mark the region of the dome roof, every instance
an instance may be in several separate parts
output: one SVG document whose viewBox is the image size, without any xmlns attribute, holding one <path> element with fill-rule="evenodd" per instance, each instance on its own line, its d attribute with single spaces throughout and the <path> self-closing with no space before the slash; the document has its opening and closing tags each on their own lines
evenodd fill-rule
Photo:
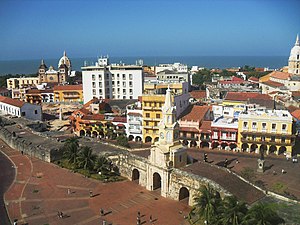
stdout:
<svg viewBox="0 0 300 225">
<path fill-rule="evenodd" d="M 297 60 L 297 55 L 300 55 L 300 46 L 299 41 L 299 37 L 297 34 L 295 45 L 291 50 L 291 51 L 290 55 L 289 60 Z"/>
<path fill-rule="evenodd" d="M 64 53 L 60 60 L 59 59 L 58 68 L 63 64 L 64 64 L 68 67 L 69 71 L 71 67 L 71 62 L 67 56 L 65 50 Z"/>
</svg>

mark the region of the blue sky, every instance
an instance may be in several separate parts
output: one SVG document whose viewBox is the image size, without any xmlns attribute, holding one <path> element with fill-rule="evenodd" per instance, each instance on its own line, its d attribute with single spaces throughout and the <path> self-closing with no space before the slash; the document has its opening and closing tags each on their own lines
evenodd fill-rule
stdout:
<svg viewBox="0 0 300 225">
<path fill-rule="evenodd" d="M 221 1 L 213 0 L 208 1 L 194 0 L 122 0 L 92 1 L 68 0 L 64 1 L 30 0 L 16 1 L 1 0 L 0 5 L 0 60 L 23 59 L 58 58 L 65 49 L 70 57 L 95 57 L 102 54 L 108 54 L 114 56 L 265 56 L 288 56 L 291 48 L 294 44 L 297 33 L 300 33 L 300 1 L 284 0 L 225 0 Z"/>
</svg>

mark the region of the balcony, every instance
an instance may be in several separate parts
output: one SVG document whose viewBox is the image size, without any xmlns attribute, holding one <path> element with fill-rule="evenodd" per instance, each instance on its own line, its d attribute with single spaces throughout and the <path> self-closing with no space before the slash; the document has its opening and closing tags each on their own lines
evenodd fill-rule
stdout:
<svg viewBox="0 0 300 225">
<path fill-rule="evenodd" d="M 128 129 L 129 133 L 140 134 L 142 133 L 142 130 L 140 129 L 130 129 L 129 127 L 129 131 Z"/>
<path fill-rule="evenodd" d="M 211 137 L 213 138 L 211 139 L 215 139 L 213 140 L 220 138 L 216 135 L 215 135 Z"/>
<path fill-rule="evenodd" d="M 154 108 L 150 106 L 143 106 L 143 109 L 146 110 L 152 110 Z"/>
<path fill-rule="evenodd" d="M 236 137 L 230 137 L 226 136 L 225 138 L 225 136 L 221 136 L 220 139 L 221 140 L 228 140 L 235 141 L 236 139 Z"/>
</svg>

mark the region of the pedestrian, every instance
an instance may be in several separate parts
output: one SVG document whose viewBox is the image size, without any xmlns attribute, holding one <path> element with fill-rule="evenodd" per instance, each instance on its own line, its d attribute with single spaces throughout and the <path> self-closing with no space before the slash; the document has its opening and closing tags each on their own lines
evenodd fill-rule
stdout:
<svg viewBox="0 0 300 225">
<path fill-rule="evenodd" d="M 152 215 L 150 215 L 150 217 L 149 222 L 152 223 Z"/>
<path fill-rule="evenodd" d="M 207 162 L 207 155 L 208 157 L 207 153 L 204 153 L 204 162 Z"/>
<path fill-rule="evenodd" d="M 281 174 L 283 174 L 287 173 L 286 172 L 283 168 L 281 172 L 283 173 Z"/>
<path fill-rule="evenodd" d="M 240 163 L 239 162 L 238 158 L 236 161 L 236 164 Z"/>
<path fill-rule="evenodd" d="M 63 212 L 60 212 L 60 218 L 63 218 L 64 217 Z"/>
<path fill-rule="evenodd" d="M 89 194 L 90 198 L 93 197 L 93 193 L 90 189 Z"/>
<path fill-rule="evenodd" d="M 19 220 L 15 219 L 13 225 L 17 225 L 17 221 Z"/>
<path fill-rule="evenodd" d="M 139 219 L 140 217 L 140 211 L 138 211 L 137 216 Z"/>
<path fill-rule="evenodd" d="M 141 225 L 141 221 L 139 217 L 137 219 L 137 225 Z"/>
<path fill-rule="evenodd" d="M 227 168 L 228 162 L 227 157 L 224 162 L 224 167 Z"/>
<path fill-rule="evenodd" d="M 60 218 L 62 218 L 60 216 L 60 212 L 58 210 L 57 214 L 57 217 Z"/>
<path fill-rule="evenodd" d="M 104 219 L 102 225 L 106 225 L 107 224 L 105 220 Z"/>
<path fill-rule="evenodd" d="M 68 196 L 71 192 L 69 188 L 68 189 L 68 191 L 67 189 Z"/>
<path fill-rule="evenodd" d="M 104 215 L 104 211 L 101 207 L 100 211 L 100 215 L 103 216 Z"/>
</svg>

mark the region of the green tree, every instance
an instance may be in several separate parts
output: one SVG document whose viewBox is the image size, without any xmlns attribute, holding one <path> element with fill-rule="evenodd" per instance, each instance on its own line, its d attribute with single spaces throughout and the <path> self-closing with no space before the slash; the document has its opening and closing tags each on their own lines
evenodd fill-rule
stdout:
<svg viewBox="0 0 300 225">
<path fill-rule="evenodd" d="M 78 145 L 75 143 L 68 143 L 63 146 L 63 155 L 68 161 L 70 163 L 74 165 L 77 165 L 79 155 L 80 151 Z"/>
<path fill-rule="evenodd" d="M 128 142 L 128 138 L 124 135 L 121 135 L 116 138 L 118 145 L 123 146 L 128 148 L 129 147 L 130 147 Z"/>
<path fill-rule="evenodd" d="M 111 162 L 107 158 L 103 156 L 99 156 L 96 160 L 94 166 L 94 170 L 97 172 L 101 172 L 101 174 L 108 174 L 106 173 L 110 172 L 111 166 Z"/>
<path fill-rule="evenodd" d="M 77 137 L 72 137 L 67 139 L 66 140 L 64 146 L 71 144 L 73 144 L 73 143 L 79 147 L 79 142 Z"/>
<path fill-rule="evenodd" d="M 215 191 L 208 183 L 208 187 L 204 185 L 200 187 L 199 192 L 200 196 L 198 196 L 194 198 L 195 202 L 195 207 L 196 213 L 205 220 L 207 221 L 207 224 L 215 224 L 215 221 L 217 221 L 218 210 L 220 206 L 221 200 L 219 192 Z"/>
<path fill-rule="evenodd" d="M 93 152 L 91 148 L 87 146 L 85 146 L 81 148 L 80 153 L 78 157 L 78 164 L 81 168 L 85 169 L 89 169 L 89 170 L 93 168 L 94 166 L 95 160 L 96 162 L 97 157 Z"/>
<path fill-rule="evenodd" d="M 219 224 L 226 225 L 237 225 L 241 224 L 242 221 L 246 214 L 248 210 L 245 203 L 243 202 L 239 202 L 237 198 L 234 196 L 226 196 L 222 202 L 220 219 L 218 221 Z"/>
<path fill-rule="evenodd" d="M 245 225 L 278 225 L 284 223 L 284 221 L 276 212 L 273 205 L 264 203 L 259 203 L 250 208 L 247 214 L 244 218 L 242 223 L 240 224 Z"/>
</svg>

